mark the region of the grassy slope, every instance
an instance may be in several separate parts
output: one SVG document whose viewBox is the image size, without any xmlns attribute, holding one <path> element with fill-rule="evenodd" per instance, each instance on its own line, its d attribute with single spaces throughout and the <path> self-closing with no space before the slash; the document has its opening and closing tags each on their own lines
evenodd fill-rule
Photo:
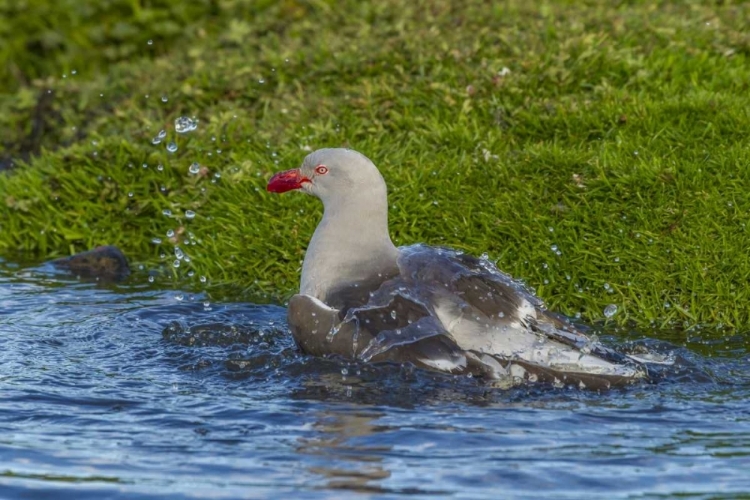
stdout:
<svg viewBox="0 0 750 500">
<path fill-rule="evenodd" d="M 489 253 L 504 270 L 527 281 L 554 308 L 596 320 L 608 303 L 621 306 L 616 318 L 644 324 L 750 324 L 748 241 L 749 200 L 750 10 L 747 6 L 625 4 L 613 9 L 605 0 L 585 6 L 512 1 L 500 6 L 481 1 L 383 2 L 303 2 L 291 0 L 248 8 L 238 1 L 205 2 L 164 38 L 149 19 L 162 19 L 166 6 L 145 17 L 123 6 L 116 19 L 139 27 L 131 38 L 106 38 L 100 50 L 75 41 L 49 50 L 44 59 L 15 52 L 12 66 L 26 77 L 4 80 L 7 93 L 0 98 L 3 156 L 22 166 L 0 176 L 0 253 L 24 251 L 46 258 L 113 243 L 147 268 L 169 267 L 175 252 L 164 233 L 186 227 L 178 242 L 193 260 L 177 273 L 200 289 L 199 275 L 207 275 L 215 293 L 235 289 L 281 297 L 295 290 L 303 251 L 321 212 L 316 201 L 299 195 L 271 196 L 263 191 L 270 172 L 298 165 L 308 148 L 347 145 L 366 153 L 379 165 L 391 188 L 391 232 L 399 245 L 422 241 Z M 171 123 L 183 113 L 201 118 L 198 131 L 178 137 Z M 150 140 L 163 127 L 180 147 L 173 155 Z M 39 37 L 36 31 L 0 32 L 0 37 Z M 188 166 L 195 161 L 208 168 L 204 175 L 188 175 Z M 188 208 L 198 213 L 192 221 L 183 217 Z M 120 58 L 115 49 L 133 46 Z"/>
</svg>

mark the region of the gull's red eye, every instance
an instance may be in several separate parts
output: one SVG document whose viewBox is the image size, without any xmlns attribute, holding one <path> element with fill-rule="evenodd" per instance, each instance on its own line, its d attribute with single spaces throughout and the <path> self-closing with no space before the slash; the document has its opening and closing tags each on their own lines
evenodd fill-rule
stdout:
<svg viewBox="0 0 750 500">
<path fill-rule="evenodd" d="M 329 169 L 324 165 L 318 165 L 315 169 L 316 174 L 321 175 L 328 173 Z"/>
</svg>

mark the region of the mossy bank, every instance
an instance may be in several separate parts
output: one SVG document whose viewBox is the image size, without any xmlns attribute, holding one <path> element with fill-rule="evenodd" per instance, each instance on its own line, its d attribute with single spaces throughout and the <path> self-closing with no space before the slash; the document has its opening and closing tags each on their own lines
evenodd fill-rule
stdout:
<svg viewBox="0 0 750 500">
<path fill-rule="evenodd" d="M 750 325 L 749 290 L 750 197 L 750 8 L 745 4 L 558 3 L 454 1 L 404 2 L 195 2 L 188 5 L 110 1 L 106 9 L 78 3 L 35 0 L 3 16 L 0 115 L 3 172 L 0 176 L 0 255 L 22 252 L 46 260 L 107 243 L 118 246 L 146 271 L 131 278 L 144 280 L 149 269 L 174 270 L 181 286 L 220 295 L 230 289 L 236 299 L 264 293 L 278 301 L 295 291 L 303 251 L 320 215 L 321 206 L 308 196 L 269 196 L 263 189 L 272 171 L 297 166 L 309 149 L 349 145 L 371 157 L 381 169 L 390 189 L 392 236 L 399 245 L 422 241 L 490 255 L 502 269 L 526 281 L 555 310 L 600 320 L 607 304 L 619 306 L 613 320 L 648 325 L 725 325 L 740 328 Z M 198 129 L 178 135 L 173 122 L 180 116 L 197 117 Z M 174 269 L 176 245 L 188 256 Z"/>
</svg>

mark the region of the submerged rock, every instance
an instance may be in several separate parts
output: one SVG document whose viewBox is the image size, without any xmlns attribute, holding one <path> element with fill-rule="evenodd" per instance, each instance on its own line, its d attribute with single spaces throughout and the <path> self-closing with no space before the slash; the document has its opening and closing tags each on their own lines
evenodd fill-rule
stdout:
<svg viewBox="0 0 750 500">
<path fill-rule="evenodd" d="M 126 257 L 120 249 L 114 246 L 99 246 L 92 250 L 87 251 L 68 257 L 54 260 L 50 262 L 56 269 L 67 271 L 74 275 L 86 278 L 95 278 L 110 281 L 121 281 L 130 275 L 130 269 Z"/>
</svg>

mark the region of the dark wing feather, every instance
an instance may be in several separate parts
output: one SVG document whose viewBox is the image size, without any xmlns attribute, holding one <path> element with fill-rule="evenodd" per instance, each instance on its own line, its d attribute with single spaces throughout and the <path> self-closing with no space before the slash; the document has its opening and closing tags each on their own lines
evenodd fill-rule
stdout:
<svg viewBox="0 0 750 500">
<path fill-rule="evenodd" d="M 400 328 L 408 328 L 413 318 L 415 325 L 421 319 L 429 317 L 419 305 L 397 296 L 387 308 L 367 310 L 355 314 L 354 319 L 342 324 L 338 312 L 326 307 L 308 296 L 297 294 L 289 301 L 288 322 L 294 338 L 300 348 L 306 353 L 318 356 L 336 355 L 351 359 L 364 358 L 363 354 L 369 347 L 374 346 L 365 355 L 368 361 L 380 362 L 387 361 L 402 363 L 408 362 L 422 368 L 433 368 L 434 362 L 440 362 L 444 366 L 456 368 L 446 370 L 455 373 L 463 373 L 466 367 L 466 358 L 453 340 L 439 332 L 420 336 L 411 335 L 408 342 L 390 344 L 381 337 L 379 342 L 372 344 L 373 339 L 384 330 L 394 331 Z M 396 311 L 396 320 L 391 315 L 390 310 Z"/>
<path fill-rule="evenodd" d="M 506 283 L 494 280 L 482 275 L 471 275 L 458 276 L 451 284 L 451 290 L 466 303 L 480 311 L 489 318 L 498 319 L 506 318 L 508 322 L 517 320 L 526 323 L 526 318 L 521 315 L 522 308 L 525 297 L 519 294 L 516 289 Z"/>
</svg>

